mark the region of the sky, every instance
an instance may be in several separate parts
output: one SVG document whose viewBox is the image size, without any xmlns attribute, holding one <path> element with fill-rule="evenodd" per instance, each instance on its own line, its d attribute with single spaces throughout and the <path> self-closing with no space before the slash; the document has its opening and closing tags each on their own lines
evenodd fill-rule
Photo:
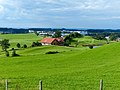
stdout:
<svg viewBox="0 0 120 90">
<path fill-rule="evenodd" d="M 93 29 L 97 28 L 101 29 L 102 28 L 119 29 L 120 27 L 120 0 L 0 0 L 0 27 L 27 28 L 32 28 L 30 27 L 37 28 L 93 28 Z"/>
</svg>

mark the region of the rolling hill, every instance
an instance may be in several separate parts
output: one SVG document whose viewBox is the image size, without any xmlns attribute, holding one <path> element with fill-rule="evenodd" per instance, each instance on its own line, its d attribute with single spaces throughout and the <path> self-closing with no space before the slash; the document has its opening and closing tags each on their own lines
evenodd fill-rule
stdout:
<svg viewBox="0 0 120 90">
<path fill-rule="evenodd" d="M 104 89 L 109 90 L 119 90 L 120 86 L 120 43 L 118 42 L 102 46 L 97 48 L 91 49 L 84 47 L 78 47 L 80 48 L 75 47 L 45 46 L 30 48 L 19 50 L 17 50 L 17 53 L 21 56 L 15 57 L 7 57 L 3 54 L 0 55 L 0 84 L 1 90 L 3 90 L 4 86 L 3 80 L 8 79 L 9 81 L 9 89 L 11 90 L 15 90 L 16 86 L 17 85 L 20 89 L 21 90 L 38 90 L 39 80 L 43 80 L 43 89 L 46 90 L 95 90 L 99 89 L 99 80 L 102 79 L 104 80 Z M 45 53 L 50 51 L 56 51 L 60 52 L 56 54 L 45 54 Z"/>
</svg>

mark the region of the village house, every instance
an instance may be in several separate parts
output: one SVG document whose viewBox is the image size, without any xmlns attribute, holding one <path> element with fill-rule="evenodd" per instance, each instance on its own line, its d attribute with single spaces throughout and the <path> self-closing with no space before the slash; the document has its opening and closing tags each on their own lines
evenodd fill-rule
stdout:
<svg viewBox="0 0 120 90">
<path fill-rule="evenodd" d="M 42 44 L 43 45 L 58 45 L 62 46 L 64 42 L 63 38 L 45 38 L 40 41 Z"/>
</svg>

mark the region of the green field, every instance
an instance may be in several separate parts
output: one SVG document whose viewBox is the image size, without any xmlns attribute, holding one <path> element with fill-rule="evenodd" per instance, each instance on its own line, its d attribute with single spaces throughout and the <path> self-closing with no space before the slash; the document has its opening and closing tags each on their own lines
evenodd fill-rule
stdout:
<svg viewBox="0 0 120 90">
<path fill-rule="evenodd" d="M 33 41 L 39 41 L 43 38 L 42 37 L 34 35 L 35 34 L 13 34 L 15 35 L 9 34 L 1 34 L 0 37 L 0 39 L 9 39 L 10 41 L 11 47 L 10 45 L 11 49 L 13 46 L 15 48 L 17 43 L 20 43 L 21 45 L 25 44 L 29 45 L 28 46 L 32 44 Z"/>
<path fill-rule="evenodd" d="M 19 90 L 38 90 L 39 80 L 43 80 L 43 90 L 99 90 L 99 80 L 102 79 L 104 80 L 104 89 L 107 90 L 119 90 L 120 88 L 120 43 L 118 42 L 102 46 L 98 48 L 90 49 L 86 47 L 73 47 L 53 46 L 43 46 L 37 47 L 18 50 L 17 49 L 17 53 L 21 56 L 15 57 L 6 57 L 2 51 L 2 49 L 0 53 L 0 90 L 4 90 L 4 80 L 7 79 L 9 80 L 9 90 L 16 90 L 16 88 L 19 88 Z M 41 37 L 38 37 L 33 34 L 19 34 L 17 35 L 0 35 L 0 38 L 7 38 L 10 40 L 11 46 L 10 48 L 18 48 L 14 45 L 16 45 L 16 43 L 27 44 L 29 47 L 33 41 L 37 41 L 41 40 Z M 54 54 L 44 54 L 49 51 L 57 51 L 60 53 Z M 82 39 L 86 40 L 86 37 Z"/>
<path fill-rule="evenodd" d="M 99 40 L 93 39 L 93 38 L 89 36 L 86 36 L 82 38 L 75 38 L 74 40 L 78 41 L 80 45 L 81 44 L 103 44 L 107 42 L 104 40 Z"/>
</svg>

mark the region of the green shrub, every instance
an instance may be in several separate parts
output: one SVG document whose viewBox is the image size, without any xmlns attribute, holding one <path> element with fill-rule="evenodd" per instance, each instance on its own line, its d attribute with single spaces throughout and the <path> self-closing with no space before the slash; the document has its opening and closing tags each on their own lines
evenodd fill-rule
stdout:
<svg viewBox="0 0 120 90">
<path fill-rule="evenodd" d="M 43 45 L 39 42 L 33 42 L 31 46 L 32 47 L 41 46 Z"/>
<path fill-rule="evenodd" d="M 24 43 L 23 48 L 27 48 L 27 45 L 25 44 Z"/>
<path fill-rule="evenodd" d="M 50 51 L 46 52 L 46 54 L 55 54 L 60 52 L 57 51 Z"/>
<path fill-rule="evenodd" d="M 14 50 L 14 48 L 10 49 L 13 50 Z"/>
<path fill-rule="evenodd" d="M 16 47 L 17 46 L 19 49 L 21 47 L 20 43 L 17 43 Z"/>
<path fill-rule="evenodd" d="M 91 49 L 93 49 L 93 46 L 91 45 L 88 47 Z"/>
<path fill-rule="evenodd" d="M 7 51 L 5 51 L 6 56 L 9 57 L 9 52 Z"/>
<path fill-rule="evenodd" d="M 10 46 L 9 41 L 8 39 L 2 39 L 4 40 L 0 41 L 0 45 L 2 46 L 2 50 L 4 51 L 8 51 L 7 50 L 9 47 Z"/>
<path fill-rule="evenodd" d="M 17 55 L 15 50 L 13 50 L 12 55 L 12 57 L 16 56 L 20 56 L 18 54 Z"/>
</svg>

